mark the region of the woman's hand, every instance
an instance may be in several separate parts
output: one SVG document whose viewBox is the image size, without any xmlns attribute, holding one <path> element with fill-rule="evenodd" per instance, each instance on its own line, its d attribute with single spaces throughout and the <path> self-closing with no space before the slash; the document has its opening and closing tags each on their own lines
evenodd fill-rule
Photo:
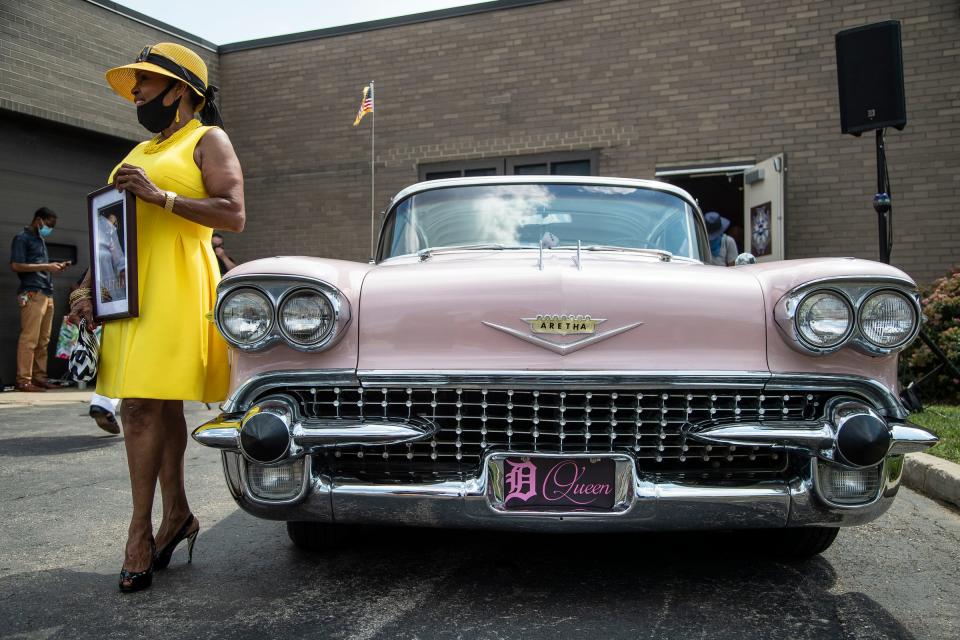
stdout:
<svg viewBox="0 0 960 640">
<path fill-rule="evenodd" d="M 128 190 L 143 201 L 160 206 L 165 205 L 166 195 L 146 175 L 143 169 L 130 164 L 124 163 L 118 169 L 114 177 L 114 186 L 121 192 Z"/>
<path fill-rule="evenodd" d="M 72 322 L 79 324 L 80 319 L 84 319 L 89 330 L 95 330 L 97 324 L 93 316 L 93 310 L 92 301 L 89 297 L 76 301 L 70 308 L 70 313 L 69 317 Z"/>
</svg>

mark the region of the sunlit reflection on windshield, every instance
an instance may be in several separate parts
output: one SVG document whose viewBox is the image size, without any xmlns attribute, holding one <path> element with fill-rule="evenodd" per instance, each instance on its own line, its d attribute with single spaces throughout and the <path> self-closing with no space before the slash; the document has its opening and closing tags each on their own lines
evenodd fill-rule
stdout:
<svg viewBox="0 0 960 640">
<path fill-rule="evenodd" d="M 661 250 L 680 256 L 699 258 L 693 211 L 685 201 L 673 194 L 646 188 L 596 185 L 548 184 L 482 184 L 437 189 L 419 193 L 405 200 L 396 208 L 384 227 L 382 258 L 416 253 L 423 250 L 466 245 L 493 245 L 504 248 L 545 247 L 554 248 L 590 246 Z"/>
</svg>

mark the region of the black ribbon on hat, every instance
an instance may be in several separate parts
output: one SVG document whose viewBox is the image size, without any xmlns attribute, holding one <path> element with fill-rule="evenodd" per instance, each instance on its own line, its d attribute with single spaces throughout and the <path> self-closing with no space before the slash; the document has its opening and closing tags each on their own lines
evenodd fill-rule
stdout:
<svg viewBox="0 0 960 640">
<path fill-rule="evenodd" d="M 204 93 L 204 104 L 200 111 L 200 117 L 203 124 L 216 126 L 220 128 L 224 128 L 222 118 L 218 107 L 215 100 L 218 89 L 215 85 L 209 85 Z"/>
<path fill-rule="evenodd" d="M 138 57 L 136 62 L 147 62 L 155 65 L 173 74 L 188 84 L 204 97 L 204 104 L 200 111 L 200 119 L 203 124 L 217 126 L 223 129 L 223 121 L 219 110 L 215 102 L 216 95 L 218 88 L 213 85 L 208 85 L 198 76 L 188 69 L 168 58 L 152 51 L 150 46 L 143 48 Z"/>
</svg>

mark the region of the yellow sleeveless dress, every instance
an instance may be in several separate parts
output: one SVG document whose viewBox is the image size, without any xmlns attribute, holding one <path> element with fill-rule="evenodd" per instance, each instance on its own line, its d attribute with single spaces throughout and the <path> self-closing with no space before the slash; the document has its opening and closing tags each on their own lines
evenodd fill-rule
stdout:
<svg viewBox="0 0 960 640">
<path fill-rule="evenodd" d="M 137 198 L 137 255 L 139 299 L 139 317 L 104 322 L 96 393 L 115 398 L 138 398 L 216 402 L 225 398 L 228 390 L 229 369 L 226 344 L 207 315 L 214 308 L 220 273 L 211 245 L 212 229 L 188 220 Z M 159 189 L 173 191 L 188 198 L 208 198 L 201 175 L 193 157 L 196 145 L 209 128 L 193 120 L 160 144 L 153 139 L 137 145 L 121 162 L 141 167 Z M 119 165 L 111 172 L 111 181 Z"/>
</svg>

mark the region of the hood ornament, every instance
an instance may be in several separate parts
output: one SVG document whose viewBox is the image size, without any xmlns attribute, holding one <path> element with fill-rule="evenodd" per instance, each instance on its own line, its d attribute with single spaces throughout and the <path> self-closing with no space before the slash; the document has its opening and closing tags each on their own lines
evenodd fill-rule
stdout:
<svg viewBox="0 0 960 640">
<path fill-rule="evenodd" d="M 521 318 L 530 328 L 530 332 L 526 333 L 509 327 L 485 321 L 481 322 L 487 326 L 539 347 L 544 348 L 560 355 L 566 355 L 641 326 L 644 322 L 637 322 L 597 334 L 597 326 L 604 323 L 607 319 L 595 319 L 588 315 L 542 314 L 534 318 Z M 588 337 L 570 340 L 568 336 L 578 336 L 584 334 Z M 540 336 L 556 336 L 548 338 Z"/>
</svg>

